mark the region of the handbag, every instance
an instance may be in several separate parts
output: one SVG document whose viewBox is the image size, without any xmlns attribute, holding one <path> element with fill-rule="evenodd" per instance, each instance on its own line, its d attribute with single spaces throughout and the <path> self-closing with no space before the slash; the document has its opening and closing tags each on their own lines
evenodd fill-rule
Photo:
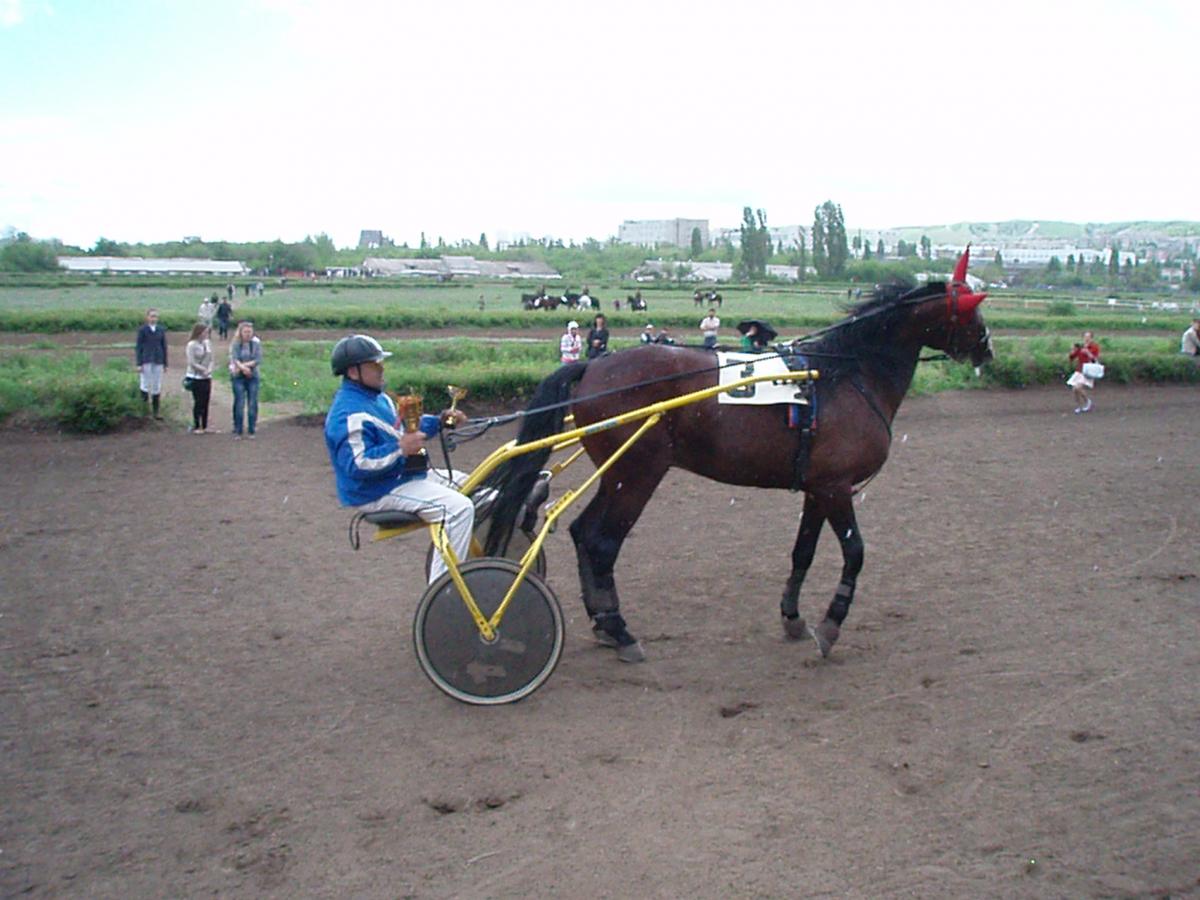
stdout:
<svg viewBox="0 0 1200 900">
<path fill-rule="evenodd" d="M 192 391 L 194 386 L 195 379 L 189 375 L 185 375 L 182 380 L 182 388 L 186 391 Z"/>
<path fill-rule="evenodd" d="M 1081 372 L 1084 376 L 1090 379 L 1100 379 L 1104 377 L 1105 373 L 1105 368 L 1102 363 L 1095 362 L 1083 363 Z"/>
</svg>

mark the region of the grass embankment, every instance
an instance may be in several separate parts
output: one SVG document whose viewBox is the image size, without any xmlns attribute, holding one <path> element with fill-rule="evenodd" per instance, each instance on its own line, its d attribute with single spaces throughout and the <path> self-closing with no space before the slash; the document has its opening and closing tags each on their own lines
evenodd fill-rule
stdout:
<svg viewBox="0 0 1200 900">
<path fill-rule="evenodd" d="M 522 310 L 514 304 L 488 306 L 482 311 L 463 303 L 421 303 L 410 298 L 405 301 L 355 305 L 331 302 L 327 305 L 293 305 L 242 307 L 234 318 L 250 318 L 260 332 L 311 329 L 389 333 L 409 331 L 487 332 L 560 328 L 573 317 L 586 327 L 595 313 L 565 310 L 550 312 Z M 1063 331 L 1078 333 L 1087 328 L 1099 334 L 1155 330 L 1178 336 L 1188 324 L 1188 316 L 1161 313 L 1097 312 L 1093 314 L 1054 315 L 998 305 L 988 310 L 986 319 L 993 330 L 1030 332 Z M 0 308 L 0 331 L 13 333 L 134 332 L 143 320 L 145 305 L 134 307 Z M 828 295 L 750 295 L 718 312 L 728 327 L 747 317 L 767 319 L 783 337 L 797 336 L 839 321 L 845 314 Z M 688 298 L 663 296 L 648 313 L 605 312 L 610 330 L 638 329 L 648 322 L 670 329 L 676 336 L 695 337 L 701 315 Z M 184 310 L 161 304 L 162 322 L 170 331 L 185 331 L 196 321 L 190 298 Z"/>
<path fill-rule="evenodd" d="M 389 389 L 421 394 L 431 409 L 448 404 L 446 385 L 453 384 L 469 388 L 468 406 L 484 409 L 523 400 L 557 365 L 557 348 L 549 342 L 523 343 L 459 339 L 442 341 L 384 340 L 384 346 L 398 353 L 388 365 Z M 113 359 L 96 368 L 82 352 L 59 356 L 33 351 L 0 352 L 0 420 L 19 411 L 53 421 L 70 430 L 98 433 L 116 428 L 124 418 L 142 414 L 136 379 L 127 360 Z M 987 387 L 1019 388 L 1032 385 L 1061 383 L 1069 373 L 1067 358 L 1074 335 L 1045 335 L 1034 337 L 1009 336 L 996 339 L 996 359 L 976 375 L 971 366 L 942 361 L 919 365 L 911 393 L 926 394 L 944 390 Z M 328 368 L 331 341 L 274 341 L 266 345 L 260 399 L 263 404 L 285 403 L 309 413 L 324 412 L 337 385 Z M 1121 337 L 1105 340 L 1103 356 L 1109 383 L 1154 382 L 1200 382 L 1200 366 L 1178 354 L 1173 340 L 1153 337 Z M 614 350 L 633 345 L 633 339 L 619 338 L 611 342 Z"/>
<path fill-rule="evenodd" d="M 99 366 L 94 365 L 86 354 L 76 353 L 54 356 L 21 352 L 0 354 L 0 422 L 18 413 L 54 422 L 68 430 L 83 433 L 102 433 L 113 430 L 125 419 L 140 415 L 143 407 L 138 390 L 136 373 L 132 374 L 129 359 L 111 359 Z"/>
</svg>

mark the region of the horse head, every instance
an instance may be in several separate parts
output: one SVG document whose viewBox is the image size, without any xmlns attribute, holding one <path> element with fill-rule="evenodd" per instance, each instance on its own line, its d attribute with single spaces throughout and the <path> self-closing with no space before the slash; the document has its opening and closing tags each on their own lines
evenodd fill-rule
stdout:
<svg viewBox="0 0 1200 900">
<path fill-rule="evenodd" d="M 975 366 L 982 365 L 994 358 L 990 333 L 979 310 L 981 303 L 987 297 L 987 293 L 973 293 L 967 281 L 967 271 L 969 263 L 969 243 L 955 266 L 952 280 L 945 284 L 944 317 L 944 346 L 939 347 L 956 361 L 967 359 Z"/>
</svg>

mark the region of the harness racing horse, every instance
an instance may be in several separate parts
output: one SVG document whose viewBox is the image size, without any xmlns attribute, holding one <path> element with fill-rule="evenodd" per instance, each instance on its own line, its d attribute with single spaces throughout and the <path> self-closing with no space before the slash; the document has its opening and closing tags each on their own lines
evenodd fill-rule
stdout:
<svg viewBox="0 0 1200 900">
<path fill-rule="evenodd" d="M 785 635 L 791 638 L 812 637 L 823 657 L 830 653 L 851 605 L 865 552 L 851 500 L 856 487 L 879 471 L 888 456 L 893 419 L 911 383 L 923 346 L 979 366 L 992 358 L 991 339 L 978 309 L 986 294 L 973 294 L 965 281 L 969 246 L 949 283 L 935 282 L 909 290 L 899 287 L 878 289 L 873 297 L 852 308 L 850 317 L 795 344 L 820 375 L 815 384 L 815 404 L 819 421 L 804 450 L 798 485 L 806 497 L 781 605 Z M 800 438 L 780 406 L 718 404 L 716 396 L 668 412 L 603 473 L 597 493 L 569 529 L 576 547 L 582 597 L 598 641 L 615 648 L 621 661 L 644 660 L 644 653 L 621 616 L 613 570 L 623 542 L 669 467 L 676 466 L 723 483 L 764 488 L 795 488 Z M 518 437 L 517 444 L 560 433 L 568 402 L 578 427 L 717 384 L 716 356 L 704 349 L 650 345 L 559 368 L 539 385 Z M 551 450 L 515 456 L 492 474 L 487 483 L 498 490 L 484 552 L 491 557 L 504 547 Z M 799 592 L 814 555 L 822 524 L 830 523 L 844 554 L 841 578 L 822 622 L 810 628 L 798 614 Z M 588 435 L 581 440 L 594 464 L 604 464 L 639 424 L 634 423 Z M 578 397 L 570 403 L 570 387 L 578 381 Z"/>
</svg>

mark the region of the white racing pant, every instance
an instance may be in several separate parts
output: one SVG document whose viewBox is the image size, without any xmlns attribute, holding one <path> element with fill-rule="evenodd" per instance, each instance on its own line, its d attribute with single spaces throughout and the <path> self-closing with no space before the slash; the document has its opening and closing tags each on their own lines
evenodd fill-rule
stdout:
<svg viewBox="0 0 1200 900">
<path fill-rule="evenodd" d="M 163 364 L 149 363 L 144 363 L 141 367 L 139 376 L 140 390 L 153 396 L 161 394 L 164 368 Z"/>
<path fill-rule="evenodd" d="M 394 490 L 373 502 L 357 507 L 363 512 L 399 511 L 417 514 L 425 523 L 444 522 L 449 542 L 460 565 L 468 560 L 474 523 L 474 507 L 471 500 L 453 488 L 453 478 L 462 481 L 462 473 L 430 468 L 425 478 L 413 479 L 397 486 Z M 431 583 L 448 570 L 440 553 L 434 552 L 429 579 Z"/>
</svg>

